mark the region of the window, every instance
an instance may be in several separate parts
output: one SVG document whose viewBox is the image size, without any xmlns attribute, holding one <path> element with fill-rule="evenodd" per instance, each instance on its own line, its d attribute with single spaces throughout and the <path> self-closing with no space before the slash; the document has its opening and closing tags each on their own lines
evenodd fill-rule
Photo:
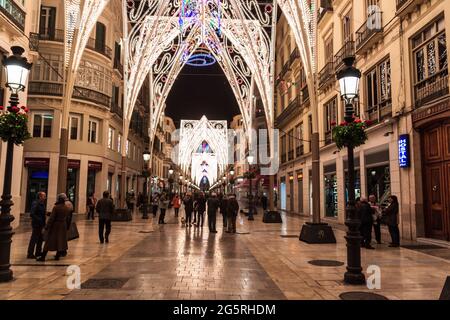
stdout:
<svg viewBox="0 0 450 320">
<path fill-rule="evenodd" d="M 281 161 L 282 163 L 286 162 L 286 135 L 283 135 L 281 138 Z"/>
<path fill-rule="evenodd" d="M 108 134 L 108 148 L 112 150 L 114 150 L 114 135 L 115 129 L 111 127 L 109 127 Z"/>
<path fill-rule="evenodd" d="M 337 119 L 337 98 L 335 97 L 332 99 L 324 105 L 325 113 L 325 132 L 330 132 L 332 128 L 336 123 Z"/>
<path fill-rule="evenodd" d="M 118 141 L 117 146 L 117 151 L 120 152 L 121 152 L 122 142 L 122 134 L 119 133 L 118 136 L 117 143 Z"/>
<path fill-rule="evenodd" d="M 49 113 L 34 113 L 33 116 L 33 138 L 51 138 L 52 127 L 53 121 L 53 114 Z"/>
<path fill-rule="evenodd" d="M 416 103 L 420 105 L 431 101 L 448 93 L 449 92 L 448 83 L 448 62 L 446 36 L 444 22 L 444 17 L 440 17 L 416 36 L 412 40 L 414 67 L 414 83 Z"/>
<path fill-rule="evenodd" d="M 55 36 L 55 32 L 56 12 L 56 7 L 41 6 L 40 17 L 40 22 L 39 29 L 40 37 L 45 40 L 47 39 L 52 40 L 54 40 Z"/>
<path fill-rule="evenodd" d="M 93 143 L 98 143 L 99 120 L 90 119 L 89 121 L 88 136 L 88 142 Z"/>
<path fill-rule="evenodd" d="M 325 44 L 325 55 L 326 63 L 331 63 L 334 61 L 333 44 L 333 35 L 330 36 L 330 37 L 326 39 Z"/>
<path fill-rule="evenodd" d="M 81 128 L 81 116 L 79 115 L 70 115 L 69 125 L 70 129 L 70 136 L 69 136 L 71 140 L 81 140 L 80 134 Z"/>
<path fill-rule="evenodd" d="M 351 20 L 352 15 L 352 11 L 350 11 L 344 16 L 343 21 L 343 26 L 342 24 L 343 32 L 343 44 L 344 44 L 352 40 L 352 18 Z"/>
<path fill-rule="evenodd" d="M 387 116 L 391 115 L 391 69 L 390 60 L 386 59 L 377 65 L 366 74 L 366 103 L 369 119 L 373 121 L 378 121 Z"/>
<path fill-rule="evenodd" d="M 95 46 L 95 50 L 100 52 L 104 52 L 105 50 L 105 45 L 106 29 L 105 25 L 99 22 L 97 22 L 96 25 L 96 31 Z"/>
<path fill-rule="evenodd" d="M 296 127 L 295 131 L 296 139 L 296 156 L 298 157 L 304 154 L 303 139 L 303 124 L 301 123 L 297 126 Z"/>
<path fill-rule="evenodd" d="M 294 156 L 294 131 L 293 129 L 288 132 L 288 160 L 293 160 Z"/>
<path fill-rule="evenodd" d="M 130 152 L 129 148 L 130 142 L 128 139 L 126 142 L 125 149 L 127 158 L 130 158 Z"/>
<path fill-rule="evenodd" d="M 135 162 L 137 158 L 136 157 L 136 153 L 137 149 L 136 144 L 133 144 L 133 158 L 132 158 Z"/>
</svg>

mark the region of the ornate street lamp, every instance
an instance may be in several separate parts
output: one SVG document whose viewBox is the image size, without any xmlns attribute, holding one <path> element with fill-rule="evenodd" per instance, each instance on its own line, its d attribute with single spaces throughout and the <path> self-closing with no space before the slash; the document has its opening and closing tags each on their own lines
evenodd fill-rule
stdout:
<svg viewBox="0 0 450 320">
<path fill-rule="evenodd" d="M 5 165 L 3 192 L 0 203 L 1 210 L 0 219 L 0 282 L 6 282 L 13 279 L 13 273 L 10 269 L 10 252 L 13 233 L 11 223 L 14 219 L 14 216 L 10 214 L 13 205 L 11 193 L 12 173 L 14 144 L 20 144 L 24 141 L 18 141 L 17 134 L 8 136 L 2 136 L 2 140 L 7 141 L 7 149 Z M 22 54 L 26 51 L 21 47 L 15 46 L 11 48 L 13 54 L 2 61 L 6 71 L 6 86 L 11 90 L 10 105 L 6 111 L 19 116 L 18 105 L 19 101 L 18 92 L 25 90 L 29 72 L 32 66 Z M 24 138 L 30 136 L 22 132 Z"/>
<path fill-rule="evenodd" d="M 365 284 L 365 277 L 362 272 L 361 261 L 361 237 L 359 229 L 361 222 L 356 210 L 355 203 L 355 178 L 354 151 L 353 147 L 349 145 L 348 150 L 348 201 L 346 209 L 346 225 L 348 229 L 346 237 L 347 245 L 347 271 L 344 276 L 344 281 L 349 284 Z M 354 110 L 353 101 L 358 95 L 361 72 L 353 66 L 356 57 L 348 57 L 343 60 L 345 64 L 345 68 L 338 72 L 336 75 L 340 85 L 341 95 L 345 103 L 345 116 L 344 118 L 347 123 L 352 123 L 354 120 Z"/>
<path fill-rule="evenodd" d="M 148 219 L 148 191 L 147 193 L 148 185 L 148 179 L 150 175 L 149 169 L 148 165 L 151 158 L 151 154 L 147 148 L 143 153 L 144 167 L 143 174 L 145 181 L 144 179 L 143 202 L 144 200 L 143 207 L 143 219 Z"/>
</svg>

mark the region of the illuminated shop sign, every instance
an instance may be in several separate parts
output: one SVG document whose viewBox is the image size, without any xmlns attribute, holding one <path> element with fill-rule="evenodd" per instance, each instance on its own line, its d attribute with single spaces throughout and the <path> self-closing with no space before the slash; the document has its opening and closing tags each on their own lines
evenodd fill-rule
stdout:
<svg viewBox="0 0 450 320">
<path fill-rule="evenodd" d="M 407 168 L 410 166 L 410 162 L 409 141 L 409 135 L 405 134 L 406 135 L 400 135 L 398 142 L 399 167 L 402 168 Z"/>
</svg>

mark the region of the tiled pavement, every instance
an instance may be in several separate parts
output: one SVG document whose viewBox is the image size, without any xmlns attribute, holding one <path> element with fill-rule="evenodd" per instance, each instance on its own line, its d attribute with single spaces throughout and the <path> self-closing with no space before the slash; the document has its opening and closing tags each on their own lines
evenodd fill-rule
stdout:
<svg viewBox="0 0 450 320">
<path fill-rule="evenodd" d="M 372 291 L 363 286 L 347 286 L 341 281 L 346 267 L 319 267 L 308 264 L 309 260 L 320 259 L 346 261 L 346 250 L 343 230 L 335 230 L 338 243 L 334 245 L 308 245 L 299 241 L 297 237 L 304 220 L 284 215 L 284 224 L 263 224 L 261 214 L 257 215 L 255 222 L 248 222 L 243 215 L 238 222 L 238 229 L 242 234 L 232 235 L 222 233 L 221 227 L 218 234 L 210 234 L 207 228 L 183 228 L 173 219 L 173 213 L 169 211 L 169 224 L 158 226 L 152 219 L 145 221 L 137 217 L 131 222 L 114 223 L 110 244 L 99 245 L 97 237 L 97 223 L 81 219 L 77 222 L 81 238 L 69 243 L 69 255 L 58 262 L 49 259 L 44 265 L 24 258 L 30 232 L 23 228 L 13 237 L 12 259 L 15 281 L 0 284 L 0 299 L 242 299 L 339 299 L 339 293 L 351 291 L 363 291 L 379 293 L 390 299 L 437 299 L 450 272 L 450 262 L 441 258 L 402 248 L 394 249 L 380 244 L 375 251 L 362 250 L 363 269 L 375 264 L 381 268 L 381 289 Z M 66 267 L 73 264 L 81 266 L 82 290 L 69 290 L 66 286 Z M 445 256 L 450 249 L 442 249 Z M 219 228 L 221 219 L 218 215 Z"/>
</svg>

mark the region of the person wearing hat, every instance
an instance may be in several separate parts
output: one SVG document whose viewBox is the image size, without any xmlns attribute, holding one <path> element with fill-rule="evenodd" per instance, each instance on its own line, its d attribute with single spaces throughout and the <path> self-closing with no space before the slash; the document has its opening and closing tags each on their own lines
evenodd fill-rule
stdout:
<svg viewBox="0 0 450 320">
<path fill-rule="evenodd" d="M 217 200 L 217 195 L 216 193 L 212 193 L 211 197 L 207 200 L 207 204 L 208 210 L 207 208 L 208 217 L 208 221 L 209 231 L 212 233 L 217 233 L 216 226 L 216 214 L 218 209 L 220 205 L 218 198 Z"/>
<path fill-rule="evenodd" d="M 66 203 L 68 200 L 66 194 L 62 193 L 57 196 L 57 200 L 53 208 L 45 227 L 45 231 L 44 235 L 45 243 L 42 254 L 38 257 L 37 256 L 37 261 L 45 261 L 48 251 L 56 251 L 55 260 L 57 260 L 66 253 L 68 248 L 67 231 L 67 220 L 72 210 Z"/>
</svg>

